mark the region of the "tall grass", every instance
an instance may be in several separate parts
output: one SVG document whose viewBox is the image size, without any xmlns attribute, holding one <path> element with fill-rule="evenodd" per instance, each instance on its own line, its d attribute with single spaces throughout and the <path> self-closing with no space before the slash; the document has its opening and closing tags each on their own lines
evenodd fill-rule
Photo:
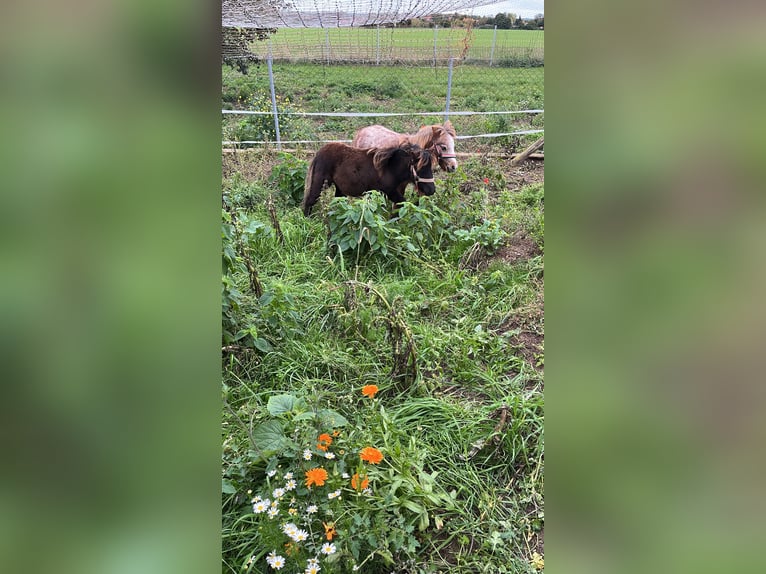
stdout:
<svg viewBox="0 0 766 574">
<path fill-rule="evenodd" d="M 315 217 L 305 218 L 289 196 L 280 195 L 276 182 L 233 177 L 224 182 L 226 207 L 268 224 L 267 201 L 273 202 L 285 240 L 281 244 L 274 234 L 258 234 L 248 245 L 265 291 L 273 297 L 259 299 L 248 292 L 246 273 L 234 274 L 243 296 L 243 316 L 257 324 L 259 335 L 269 341 L 270 351 L 243 348 L 223 355 L 223 572 L 268 572 L 263 535 L 251 511 L 249 490 L 255 492 L 265 483 L 265 463 L 252 453 L 252 430 L 268 418 L 267 403 L 271 397 L 288 392 L 335 410 L 352 420 L 363 412 L 359 390 L 365 385 L 378 385 L 380 413 L 359 418 L 358 425 L 378 420 L 370 431 L 387 447 L 386 456 L 403 483 L 392 498 L 376 491 L 372 499 L 408 521 L 414 507 L 428 509 L 413 524 L 417 551 L 392 553 L 392 565 L 378 556 L 365 563 L 361 572 L 536 572 L 542 565 L 544 462 L 542 369 L 525 358 L 517 329 L 507 327 L 518 316 L 542 331 L 542 256 L 507 262 L 504 250 L 517 234 L 533 238 L 542 250 L 543 187 L 510 188 L 502 175 L 503 167 L 485 184 L 486 165 L 466 161 L 455 174 L 439 174 L 433 204 L 450 213 L 450 227 L 466 229 L 482 221 L 495 221 L 505 230 L 504 243 L 496 253 L 482 251 L 479 265 L 469 268 L 460 267 L 465 248 L 456 243 L 421 248 L 412 256 L 376 253 L 339 255 L 331 249 L 321 201 Z M 418 375 L 404 383 L 392 377 L 392 336 L 388 304 L 411 331 L 417 353 Z M 341 561 L 325 563 L 321 572 L 346 572 Z M 443 503 L 429 502 L 428 490 L 448 496 Z M 259 160 L 268 165 L 284 161 L 265 153 Z M 465 181 L 476 182 L 473 191 L 465 192 Z M 339 548 L 350 534 L 337 537 Z M 348 289 L 350 283 L 370 288 Z"/>
</svg>

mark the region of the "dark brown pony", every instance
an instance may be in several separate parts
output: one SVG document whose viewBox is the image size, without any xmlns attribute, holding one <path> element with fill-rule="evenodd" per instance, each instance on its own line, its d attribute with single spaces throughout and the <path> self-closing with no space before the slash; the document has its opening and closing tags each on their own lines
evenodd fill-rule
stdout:
<svg viewBox="0 0 766 574">
<path fill-rule="evenodd" d="M 405 200 L 403 193 L 408 183 L 414 183 L 419 195 L 433 195 L 435 191 L 431 154 L 417 145 L 407 144 L 381 149 L 359 149 L 340 143 L 328 143 L 319 150 L 308 167 L 302 206 L 305 216 L 309 215 L 312 207 L 318 200 L 324 187 L 335 184 L 335 197 L 344 196 L 360 197 L 365 191 L 378 190 L 384 193 L 396 206 Z"/>
</svg>

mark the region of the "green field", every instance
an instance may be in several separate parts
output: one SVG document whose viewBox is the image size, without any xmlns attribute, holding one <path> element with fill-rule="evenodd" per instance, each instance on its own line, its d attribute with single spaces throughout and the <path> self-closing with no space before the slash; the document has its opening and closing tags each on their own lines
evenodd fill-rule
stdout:
<svg viewBox="0 0 766 574">
<path fill-rule="evenodd" d="M 395 66 L 336 65 L 275 63 L 273 67 L 279 111 L 310 112 L 437 112 L 445 110 L 448 72 L 445 68 L 420 68 Z M 544 68 L 488 68 L 484 66 L 460 65 L 454 68 L 450 105 L 452 111 L 502 111 L 544 108 Z M 440 123 L 442 116 L 366 117 L 358 118 L 285 116 L 280 117 L 281 140 L 350 139 L 358 128 L 375 123 L 382 123 L 397 131 L 413 133 L 423 124 Z M 222 78 L 223 89 L 222 104 L 225 108 L 271 111 L 267 68 L 261 65 L 251 67 L 247 76 L 229 67 L 223 67 Z M 451 120 L 459 135 L 494 133 L 541 128 L 544 123 L 544 115 L 522 115 L 453 116 Z M 223 117 L 224 140 L 275 140 L 272 116 L 246 117 L 228 115 Z M 463 151 L 474 151 L 489 147 L 520 146 L 534 140 L 536 135 L 495 139 L 460 140 L 459 145 Z"/>
<path fill-rule="evenodd" d="M 351 28 L 338 28 L 328 29 L 310 28 L 298 29 L 282 28 L 270 37 L 269 41 L 254 42 L 253 52 L 264 58 L 270 49 L 276 59 L 301 60 L 384 61 L 432 61 L 435 57 L 439 64 L 452 57 L 467 61 L 482 61 L 489 62 L 490 58 L 498 65 L 510 59 L 521 61 L 525 58 L 536 65 L 541 65 L 544 55 L 544 31 L 510 30 L 498 30 L 495 40 L 495 50 L 492 54 L 494 31 L 487 29 L 467 30 L 463 28 L 430 29 L 424 28 L 381 28 L 379 32 L 375 29 Z"/>
</svg>

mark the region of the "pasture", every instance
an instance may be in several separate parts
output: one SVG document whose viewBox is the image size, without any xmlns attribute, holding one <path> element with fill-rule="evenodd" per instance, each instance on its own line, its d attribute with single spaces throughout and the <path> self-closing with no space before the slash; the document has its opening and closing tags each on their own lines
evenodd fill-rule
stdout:
<svg viewBox="0 0 766 574">
<path fill-rule="evenodd" d="M 448 72 L 444 67 L 433 68 L 384 66 L 299 64 L 275 63 L 273 67 L 278 110 L 282 112 L 329 112 L 410 113 L 414 115 L 399 117 L 309 117 L 294 115 L 280 116 L 280 132 L 283 140 L 350 139 L 355 130 L 380 121 L 395 131 L 414 133 L 422 125 L 443 121 L 440 116 L 418 116 L 416 112 L 441 112 L 445 108 Z M 461 65 L 454 68 L 450 104 L 451 111 L 513 111 L 544 108 L 544 68 L 516 69 L 512 68 L 490 69 L 481 66 Z M 247 109 L 267 112 L 271 110 L 266 65 L 252 66 L 247 76 L 226 66 L 222 70 L 222 104 L 225 109 Z M 503 114 L 499 115 L 450 116 L 458 135 L 469 135 L 538 129 L 544 125 L 544 114 Z M 272 116 L 246 116 L 224 115 L 222 128 L 224 140 L 274 140 L 275 134 Z M 540 137 L 530 135 L 488 139 L 459 140 L 463 151 L 484 151 L 501 147 L 514 151 Z"/>
<path fill-rule="evenodd" d="M 222 441 L 223 573 L 314 572 L 341 574 L 534 573 L 544 570 L 544 263 L 544 190 L 542 162 L 511 166 L 509 155 L 527 142 L 515 137 L 483 141 L 458 140 L 457 151 L 475 151 L 475 156 L 460 156 L 456 172 L 435 171 L 436 193 L 415 203 L 411 188 L 396 218 L 381 193 L 373 192 L 360 199 L 336 198 L 327 190 L 307 218 L 300 208 L 307 166 L 319 144 L 296 145 L 289 153 L 262 146 L 223 154 L 222 396 L 223 400 Z M 274 65 L 281 110 L 443 110 L 443 71 L 377 67 L 298 65 Z M 504 90 L 467 66 L 458 68 L 472 79 L 452 94 L 460 108 L 493 109 L 542 106 L 542 74 L 520 87 L 511 79 Z M 356 128 L 371 123 L 370 118 L 311 118 L 285 115 L 283 139 L 295 136 L 350 138 Z M 246 76 L 223 68 L 224 105 L 255 109 L 269 92 L 262 65 Z M 270 140 L 270 116 L 223 117 L 223 136 L 248 130 Z M 495 116 L 454 117 L 457 132 L 490 128 Z M 397 130 L 416 131 L 420 123 L 442 122 L 442 118 L 396 117 L 382 122 Z M 543 122 L 540 116 L 509 119 L 509 126 Z"/>
<path fill-rule="evenodd" d="M 497 34 L 491 29 L 440 28 L 436 30 L 429 28 L 355 28 L 282 28 L 272 35 L 269 42 L 254 42 L 253 52 L 264 58 L 270 49 L 275 59 L 294 61 L 326 60 L 351 62 L 355 61 L 374 62 L 428 62 L 436 58 L 438 63 L 453 57 L 464 61 L 489 63 L 491 57 L 495 65 L 507 65 L 511 62 L 525 61 L 527 65 L 540 66 L 544 59 L 544 31 L 520 30 L 497 30 Z M 493 39 L 496 48 L 492 52 Z"/>
</svg>

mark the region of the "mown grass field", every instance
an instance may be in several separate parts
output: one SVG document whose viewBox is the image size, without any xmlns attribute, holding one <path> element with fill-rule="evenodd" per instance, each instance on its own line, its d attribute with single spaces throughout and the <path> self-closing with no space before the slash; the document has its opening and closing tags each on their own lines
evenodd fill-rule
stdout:
<svg viewBox="0 0 766 574">
<path fill-rule="evenodd" d="M 465 160 L 454 174 L 437 173 L 437 193 L 392 219 L 377 195 L 354 201 L 325 197 L 312 217 L 305 218 L 298 207 L 306 159 L 288 154 L 257 150 L 224 156 L 224 221 L 223 490 L 223 571 L 229 573 L 275 571 L 303 573 L 315 558 L 324 573 L 540 572 L 544 567 L 543 306 L 544 196 L 541 165 L 530 163 L 512 169 L 505 160 L 485 156 Z M 380 454 L 380 460 L 360 457 L 369 449 Z M 361 394 L 375 386 L 374 397 Z"/>
<path fill-rule="evenodd" d="M 450 58 L 488 64 L 491 60 L 494 65 L 508 65 L 512 62 L 525 62 L 529 65 L 541 65 L 544 58 L 544 31 L 518 30 L 498 30 L 495 37 L 494 30 L 455 28 L 438 29 L 416 28 L 381 28 L 379 32 L 375 29 L 351 28 L 281 28 L 265 42 L 254 42 L 252 51 L 265 59 L 270 50 L 274 58 L 293 61 L 308 60 L 377 62 L 427 62 L 436 59 L 437 63 L 443 63 Z"/>
<path fill-rule="evenodd" d="M 397 131 L 412 133 L 424 124 L 441 123 L 443 116 L 418 116 L 417 112 L 444 112 L 447 94 L 448 72 L 445 68 L 385 66 L 299 64 L 276 63 L 273 68 L 279 112 L 404 112 L 414 114 L 405 117 L 355 118 L 280 115 L 281 140 L 306 140 L 351 139 L 357 128 L 380 122 Z M 454 69 L 450 103 L 450 111 L 512 111 L 544 108 L 544 68 L 490 68 L 462 64 Z M 251 66 L 247 76 L 225 65 L 222 74 L 224 108 L 271 111 L 266 65 Z M 544 121 L 543 114 L 451 116 L 458 135 L 474 135 L 542 128 Z M 271 115 L 246 117 L 225 115 L 223 119 L 223 140 L 275 140 L 273 121 Z M 479 151 L 502 147 L 513 151 L 534 141 L 538 136 L 506 136 L 499 139 L 460 139 L 458 146 L 465 151 Z"/>
</svg>

